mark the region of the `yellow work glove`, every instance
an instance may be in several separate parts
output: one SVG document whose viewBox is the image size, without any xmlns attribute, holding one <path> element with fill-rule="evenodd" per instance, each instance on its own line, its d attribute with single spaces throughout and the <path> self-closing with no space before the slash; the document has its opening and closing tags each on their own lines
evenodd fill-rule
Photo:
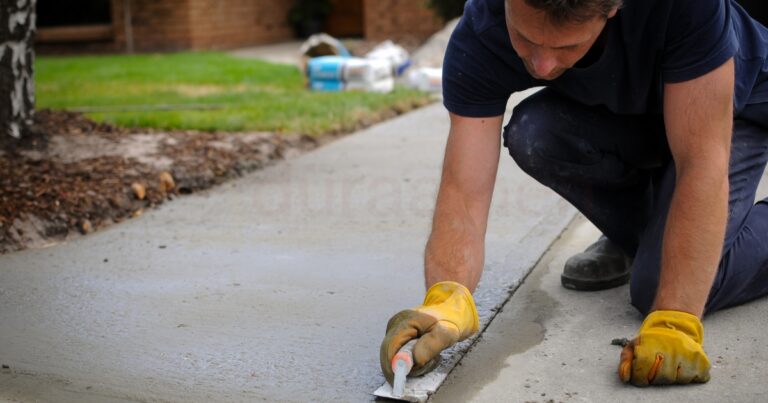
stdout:
<svg viewBox="0 0 768 403">
<path fill-rule="evenodd" d="M 703 326 L 698 317 L 685 312 L 660 310 L 653 312 L 646 317 L 638 333 L 637 337 L 623 348 L 619 369 L 619 376 L 623 382 L 630 382 L 637 386 L 672 384 L 704 383 L 709 380 L 710 362 L 702 348 L 703 334 Z"/>
<path fill-rule="evenodd" d="M 401 347 L 412 339 L 419 338 L 413 349 L 414 365 L 410 375 L 415 376 L 421 375 L 434 369 L 439 362 L 439 355 L 441 351 L 469 337 L 479 330 L 479 320 L 475 304 L 470 291 L 462 285 L 455 282 L 446 281 L 435 284 L 429 289 L 421 306 L 399 312 L 390 319 L 387 325 L 386 335 L 380 347 L 380 364 L 387 381 L 392 385 L 394 376 L 391 366 L 391 360 Z"/>
</svg>

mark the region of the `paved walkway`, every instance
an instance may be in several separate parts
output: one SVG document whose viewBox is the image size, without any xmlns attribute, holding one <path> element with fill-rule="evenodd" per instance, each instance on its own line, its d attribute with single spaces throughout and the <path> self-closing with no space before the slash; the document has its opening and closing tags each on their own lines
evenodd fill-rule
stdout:
<svg viewBox="0 0 768 403">
<path fill-rule="evenodd" d="M 139 218 L 63 245 L 0 256 L 0 363 L 10 368 L 0 370 L 0 400 L 58 402 L 163 401 L 177 402 L 240 401 L 366 401 L 383 381 L 378 364 L 378 348 L 387 319 L 397 311 L 418 304 L 423 296 L 422 251 L 428 233 L 447 129 L 447 114 L 441 105 L 430 106 L 350 136 L 308 154 L 196 195 L 181 198 Z M 508 158 L 503 158 L 488 236 L 487 270 L 476 296 L 484 323 L 490 318 L 575 214 L 573 210 L 555 195 L 527 178 Z M 466 343 L 445 356 L 449 367 L 459 357 Z"/>
</svg>

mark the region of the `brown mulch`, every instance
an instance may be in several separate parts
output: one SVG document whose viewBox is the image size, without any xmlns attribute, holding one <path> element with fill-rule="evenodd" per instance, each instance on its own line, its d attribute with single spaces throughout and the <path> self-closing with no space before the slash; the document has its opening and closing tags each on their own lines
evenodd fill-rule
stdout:
<svg viewBox="0 0 768 403">
<path fill-rule="evenodd" d="M 149 130 L 130 130 L 94 122 L 79 114 L 43 110 L 36 114 L 35 123 L 21 141 L 10 138 L 0 139 L 0 254 L 54 243 L 141 215 L 143 211 L 180 195 L 207 188 L 279 160 L 316 147 L 319 141 L 307 136 L 290 136 L 262 133 L 156 132 Z M 144 192 L 133 190 L 138 185 Z"/>
<path fill-rule="evenodd" d="M 37 111 L 34 123 L 19 140 L 0 135 L 0 254 L 61 242 L 140 215 L 145 211 L 181 195 L 203 190 L 284 159 L 291 158 L 341 136 L 422 106 L 432 101 L 426 100 L 410 104 L 396 105 L 373 116 L 367 117 L 319 138 L 300 135 L 289 135 L 259 132 L 249 133 L 233 133 L 186 131 L 160 131 L 149 129 L 128 129 L 95 122 L 78 113 L 46 110 Z"/>
</svg>

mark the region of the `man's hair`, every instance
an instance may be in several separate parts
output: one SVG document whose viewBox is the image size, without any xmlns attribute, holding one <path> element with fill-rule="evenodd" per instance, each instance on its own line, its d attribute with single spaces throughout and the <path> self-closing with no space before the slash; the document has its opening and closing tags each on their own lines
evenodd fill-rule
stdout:
<svg viewBox="0 0 768 403">
<path fill-rule="evenodd" d="M 557 24 L 568 23 L 583 23 L 591 20 L 597 17 L 607 17 L 612 10 L 617 7 L 621 7 L 623 0 L 523 0 L 530 6 L 545 12 L 552 22 Z"/>
</svg>

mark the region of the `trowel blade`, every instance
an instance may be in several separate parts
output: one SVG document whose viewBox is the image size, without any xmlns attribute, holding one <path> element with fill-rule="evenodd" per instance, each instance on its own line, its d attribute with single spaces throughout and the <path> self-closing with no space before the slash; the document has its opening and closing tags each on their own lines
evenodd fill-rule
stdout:
<svg viewBox="0 0 768 403">
<path fill-rule="evenodd" d="M 429 395 L 427 391 L 415 389 L 410 379 L 407 379 L 405 385 L 403 397 L 395 397 L 392 392 L 393 392 L 391 385 L 385 382 L 380 388 L 373 392 L 373 395 L 378 397 L 401 401 L 415 402 L 422 403 L 427 401 Z"/>
</svg>

